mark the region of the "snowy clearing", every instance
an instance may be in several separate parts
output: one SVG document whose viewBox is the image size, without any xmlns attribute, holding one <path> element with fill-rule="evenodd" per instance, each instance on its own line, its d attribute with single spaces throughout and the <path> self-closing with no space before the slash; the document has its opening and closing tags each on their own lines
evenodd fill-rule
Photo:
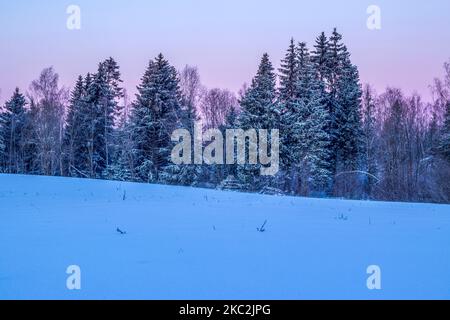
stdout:
<svg viewBox="0 0 450 320">
<path fill-rule="evenodd" d="M 450 205 L 443 205 L 314 199 L 268 196 L 179 187 L 61 178 L 0 175 L 0 299 L 305 299 L 417 299 L 450 299 Z M 77 264 L 81 269 L 81 290 L 68 290 L 66 286 L 66 268 Z M 382 290 L 368 290 L 366 283 L 369 275 L 365 272 L 370 265 L 380 266 Z M 258 231 L 266 220 L 265 232 Z"/>
</svg>

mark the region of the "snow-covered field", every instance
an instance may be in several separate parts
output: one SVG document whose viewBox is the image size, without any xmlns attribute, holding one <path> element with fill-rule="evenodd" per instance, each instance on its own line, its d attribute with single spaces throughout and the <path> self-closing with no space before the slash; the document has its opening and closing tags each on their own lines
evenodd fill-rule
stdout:
<svg viewBox="0 0 450 320">
<path fill-rule="evenodd" d="M 450 205 L 411 204 L 277 197 L 178 187 L 60 178 L 0 175 L 0 299 L 135 299 L 337 299 L 450 298 Z M 77 264 L 81 269 L 81 290 L 68 290 L 66 286 L 66 267 Z M 381 290 L 369 290 L 366 285 L 368 265 L 378 265 L 381 269 Z M 256 231 L 267 218 L 266 232 Z M 116 228 L 128 232 L 124 235 L 117 233 Z"/>
</svg>

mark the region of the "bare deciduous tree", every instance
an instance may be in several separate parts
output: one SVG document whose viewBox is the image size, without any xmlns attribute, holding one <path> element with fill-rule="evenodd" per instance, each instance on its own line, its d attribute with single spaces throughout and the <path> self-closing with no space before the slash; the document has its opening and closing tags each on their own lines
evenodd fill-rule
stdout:
<svg viewBox="0 0 450 320">
<path fill-rule="evenodd" d="M 184 103 L 192 107 L 197 108 L 201 95 L 203 89 L 200 78 L 199 72 L 197 67 L 193 66 L 186 65 L 180 73 L 179 71 L 180 84 L 180 88 Z"/>
<path fill-rule="evenodd" d="M 68 91 L 64 88 L 60 88 L 58 84 L 59 78 L 58 74 L 51 67 L 43 70 L 38 78 L 31 83 L 28 94 L 31 108 L 35 111 L 36 118 L 33 125 L 33 130 L 36 137 L 37 149 L 37 162 L 40 169 L 40 173 L 47 175 L 58 175 L 62 174 L 61 155 L 61 151 L 63 135 L 65 106 L 68 99 Z"/>
<path fill-rule="evenodd" d="M 237 108 L 238 102 L 234 94 L 230 91 L 216 88 L 205 91 L 201 100 L 200 105 L 201 115 L 204 122 L 205 128 L 218 128 L 225 123 L 226 118 L 229 113 L 232 109 L 236 110 Z"/>
</svg>

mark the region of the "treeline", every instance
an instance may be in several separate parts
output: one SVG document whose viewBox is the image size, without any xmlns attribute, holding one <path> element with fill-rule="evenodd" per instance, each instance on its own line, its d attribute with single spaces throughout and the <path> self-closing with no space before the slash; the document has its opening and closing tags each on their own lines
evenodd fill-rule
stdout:
<svg viewBox="0 0 450 320">
<path fill-rule="evenodd" d="M 0 113 L 0 171 L 7 173 L 49 175 L 158 183 L 306 196 L 332 196 L 365 199 L 450 202 L 450 64 L 445 64 L 445 79 L 433 82 L 433 103 L 424 103 L 417 94 L 406 98 L 399 89 L 390 88 L 378 96 L 370 86 L 361 86 L 357 67 L 353 63 L 340 34 L 335 29 L 328 38 L 323 32 L 310 50 L 305 43 L 291 42 L 279 69 L 275 70 L 267 54 L 263 55 L 256 74 L 249 86 L 244 86 L 237 97 L 227 90 L 203 88 L 197 68 L 187 66 L 179 72 L 161 55 L 150 61 L 140 83 L 135 99 L 131 103 L 123 87 L 118 63 L 111 58 L 101 62 L 96 72 L 80 76 L 70 93 L 58 86 L 58 76 L 52 68 L 44 69 L 39 78 L 32 83 L 25 97 L 17 88 Z M 175 129 L 186 128 L 193 134 L 195 123 L 201 119 L 204 129 L 215 128 L 222 131 L 231 128 L 280 130 L 280 172 L 275 176 L 261 176 L 258 165 L 174 165 L 170 158 L 173 145 L 171 134 Z"/>
</svg>

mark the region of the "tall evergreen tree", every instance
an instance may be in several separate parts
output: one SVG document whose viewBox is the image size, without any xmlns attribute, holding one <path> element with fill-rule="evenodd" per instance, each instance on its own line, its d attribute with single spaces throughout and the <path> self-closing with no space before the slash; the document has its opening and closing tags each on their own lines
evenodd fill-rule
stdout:
<svg viewBox="0 0 450 320">
<path fill-rule="evenodd" d="M 89 177 L 94 178 L 101 178 L 107 166 L 106 161 L 106 143 L 105 130 L 106 120 L 104 123 L 105 118 L 105 111 L 110 109 L 106 104 L 109 102 L 104 99 L 107 89 L 106 79 L 103 69 L 100 63 L 98 73 L 93 75 L 92 78 L 89 77 L 86 82 L 86 94 L 85 101 L 88 113 L 87 113 L 85 121 L 88 128 L 88 135 L 87 144 L 89 152 Z M 108 116 L 107 111 L 106 116 Z"/>
<path fill-rule="evenodd" d="M 280 128 L 279 117 L 280 112 L 277 104 L 276 83 L 276 77 L 274 70 L 267 53 L 265 53 L 262 58 L 256 75 L 253 80 L 251 85 L 240 102 L 241 106 L 241 112 L 238 121 L 240 128 L 245 130 L 252 129 L 264 129 L 271 130 Z M 252 190 L 259 190 L 270 183 L 272 179 L 269 177 L 260 177 L 260 165 L 245 165 L 238 167 L 238 174 L 239 178 L 244 184 L 248 188 Z"/>
<path fill-rule="evenodd" d="M 296 85 L 296 90 L 298 97 L 294 106 L 296 107 L 290 112 L 283 114 L 284 122 L 292 124 L 287 134 L 291 137 L 291 144 L 288 146 L 292 161 L 292 173 L 290 176 L 290 191 L 296 194 L 307 195 L 321 193 L 327 190 L 331 180 L 328 161 L 328 149 L 330 145 L 330 137 L 326 131 L 329 115 L 325 107 L 326 97 L 323 84 L 318 77 L 305 43 L 300 43 L 297 52 L 297 61 L 299 67 L 298 78 Z"/>
<path fill-rule="evenodd" d="M 28 174 L 41 174 L 41 166 L 38 160 L 39 146 L 39 139 L 36 128 L 37 123 L 40 121 L 39 116 L 39 109 L 37 105 L 33 103 L 31 103 L 26 113 L 25 119 L 24 134 L 23 155 L 24 171 Z"/>
<path fill-rule="evenodd" d="M 95 132 L 95 124 L 96 114 L 92 96 L 93 76 L 91 73 L 87 73 L 84 78 L 81 98 L 78 101 L 76 108 L 79 122 L 75 130 L 77 134 L 77 139 L 75 139 L 74 151 L 75 153 L 74 166 L 72 174 L 79 175 L 86 177 L 95 177 L 95 171 L 94 167 L 95 163 L 94 158 L 94 144 L 93 144 Z"/>
<path fill-rule="evenodd" d="M 78 176 L 81 174 L 79 163 L 83 155 L 87 155 L 87 150 L 83 150 L 82 146 L 86 143 L 83 138 L 84 129 L 82 125 L 85 116 L 83 107 L 85 92 L 84 88 L 83 77 L 80 75 L 71 94 L 67 112 L 65 131 L 63 153 L 64 151 L 64 160 L 65 164 L 64 173 L 70 176 Z"/>
<path fill-rule="evenodd" d="M 330 121 L 328 123 L 327 131 L 331 139 L 329 164 L 331 173 L 335 176 L 340 175 L 347 171 L 355 171 L 360 164 L 360 157 L 362 138 L 361 113 L 360 115 L 361 99 L 361 88 L 359 80 L 358 70 L 351 62 L 349 53 L 342 41 L 342 35 L 338 33 L 335 27 L 329 39 L 322 33 L 316 41 L 315 50 L 313 53 L 312 60 L 319 78 L 323 83 L 327 92 L 325 105 L 328 112 Z"/>
<path fill-rule="evenodd" d="M 160 181 L 164 168 L 169 164 L 172 146 L 171 137 L 172 132 L 180 126 L 180 97 L 177 74 L 175 68 L 160 54 L 155 60 L 151 60 L 138 88 L 137 98 L 135 102 L 131 120 L 132 129 L 133 149 L 134 162 L 136 167 L 134 168 L 137 179 L 141 181 L 151 182 Z"/>
<path fill-rule="evenodd" d="M 313 63 L 318 74 L 320 80 L 325 82 L 329 75 L 329 42 L 324 32 L 322 32 L 316 40 L 314 46 L 314 50 L 312 51 L 311 60 Z"/>
<path fill-rule="evenodd" d="M 113 163 L 110 165 L 109 174 L 112 179 L 122 181 L 132 181 L 134 180 L 132 168 L 134 168 L 132 150 L 133 150 L 132 129 L 130 118 L 131 105 L 125 88 L 123 91 L 123 106 L 121 106 L 120 116 L 118 116 L 115 131 L 115 153 Z"/>
<path fill-rule="evenodd" d="M 355 196 L 361 193 L 358 186 L 360 183 L 357 173 L 358 169 L 361 168 L 363 136 L 361 117 L 361 100 L 362 92 L 357 67 L 352 65 L 348 57 L 343 64 L 342 76 L 338 81 L 338 91 L 336 99 L 338 107 L 335 112 L 336 130 L 335 140 L 336 168 L 336 173 L 340 175 L 339 182 L 335 187 L 335 194 L 345 196 Z"/>
<path fill-rule="evenodd" d="M 343 71 L 345 61 L 349 59 L 349 54 L 346 47 L 342 42 L 342 35 L 338 33 L 335 27 L 329 39 L 328 43 L 327 56 L 327 64 L 328 74 L 326 78 L 329 93 L 331 94 L 331 98 L 336 99 L 339 84 L 338 81 L 343 75 L 344 69 Z"/>
<path fill-rule="evenodd" d="M 262 58 L 256 75 L 250 87 L 240 102 L 241 108 L 241 112 L 239 116 L 239 125 L 244 129 L 265 129 L 278 128 L 279 110 L 276 98 L 276 76 L 271 62 L 267 53 L 265 53 Z"/>
<path fill-rule="evenodd" d="M 24 96 L 20 92 L 18 88 L 16 88 L 10 100 L 6 102 L 4 110 L 0 115 L 1 130 L 0 132 L 1 136 L 0 141 L 4 143 L 3 153 L 4 157 L 2 160 L 6 172 L 11 173 L 24 173 L 23 156 L 24 132 L 26 117 L 26 101 Z"/>
<path fill-rule="evenodd" d="M 298 84 L 299 70 L 297 53 L 297 49 L 292 38 L 284 58 L 281 62 L 281 68 L 279 68 L 279 77 L 280 81 L 279 92 L 279 103 L 281 111 L 280 121 L 281 139 L 282 142 L 280 148 L 282 172 L 284 184 L 283 188 L 290 190 L 291 180 L 295 170 L 292 165 L 294 161 L 293 154 L 291 149 L 295 142 L 292 133 L 292 123 L 290 117 L 296 112 L 298 105 L 298 100 L 299 96 L 297 84 Z"/>
<path fill-rule="evenodd" d="M 115 122 L 120 112 L 120 107 L 118 101 L 122 96 L 121 82 L 119 68 L 114 59 L 110 58 L 99 64 L 97 73 L 90 79 L 86 80 L 87 89 L 85 102 L 88 106 L 89 110 L 88 114 L 89 132 L 88 144 L 90 151 L 90 176 L 98 178 L 110 176 L 110 167 L 113 162 L 116 149 L 115 132 L 114 128 Z"/>
<path fill-rule="evenodd" d="M 335 141 L 335 116 L 334 112 L 337 107 L 335 100 L 329 90 L 330 86 L 329 85 L 332 72 L 330 69 L 331 64 L 330 61 L 331 56 L 330 49 L 330 43 L 328 38 L 323 31 L 316 39 L 314 46 L 314 49 L 311 53 L 311 61 L 313 64 L 319 80 L 321 82 L 326 93 L 324 105 L 329 115 L 329 120 L 327 124 L 326 130 L 330 137 L 331 141 L 328 163 L 329 163 L 329 169 L 334 175 L 335 171 L 336 160 Z"/>
<path fill-rule="evenodd" d="M 357 170 L 359 166 L 360 156 L 362 141 L 361 104 L 362 93 L 358 70 L 356 66 L 352 65 L 348 57 L 343 64 L 343 69 L 341 78 L 339 79 L 337 101 L 339 107 L 336 111 L 337 137 L 337 145 L 338 149 L 337 153 L 338 161 L 340 161 L 346 170 Z"/>
<path fill-rule="evenodd" d="M 281 62 L 281 66 L 279 69 L 279 80 L 280 84 L 279 91 L 279 98 L 280 102 L 284 104 L 284 108 L 289 109 L 290 107 L 289 105 L 296 102 L 297 95 L 296 86 L 298 79 L 298 62 L 296 48 L 294 41 L 294 39 L 291 39 L 289 47 L 286 53 L 285 57 Z"/>
</svg>

